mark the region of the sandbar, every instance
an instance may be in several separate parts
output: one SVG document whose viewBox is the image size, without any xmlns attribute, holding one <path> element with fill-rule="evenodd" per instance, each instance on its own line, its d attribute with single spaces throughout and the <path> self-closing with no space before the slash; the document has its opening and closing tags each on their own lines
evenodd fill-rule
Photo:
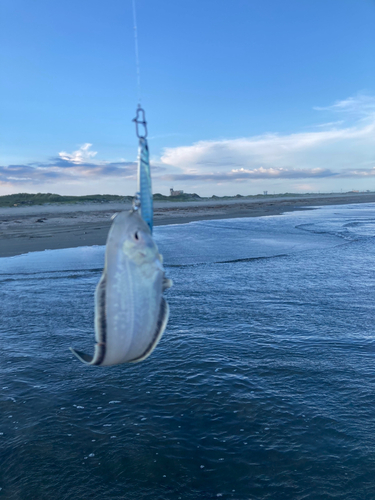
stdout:
<svg viewBox="0 0 375 500">
<path fill-rule="evenodd" d="M 9 257 L 36 251 L 96 245 L 105 245 L 106 240 L 111 223 L 111 218 L 114 214 L 131 208 L 129 203 L 108 202 L 104 203 L 48 204 L 37 206 L 23 206 L 0 208 L 0 257 Z M 375 193 L 346 193 L 342 194 L 318 194 L 295 196 L 265 196 L 229 199 L 217 199 L 198 201 L 174 202 L 154 202 L 154 225 L 163 225 L 189 223 L 193 221 L 278 215 L 291 211 L 313 209 L 320 206 L 375 202 Z"/>
</svg>

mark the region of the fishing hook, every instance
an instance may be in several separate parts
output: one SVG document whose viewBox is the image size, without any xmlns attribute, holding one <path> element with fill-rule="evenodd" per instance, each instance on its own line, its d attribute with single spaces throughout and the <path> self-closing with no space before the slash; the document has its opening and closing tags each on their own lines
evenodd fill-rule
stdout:
<svg viewBox="0 0 375 500">
<path fill-rule="evenodd" d="M 139 139 L 146 139 L 147 135 L 147 123 L 145 117 L 145 112 L 139 103 L 136 113 L 136 117 L 131 121 L 134 121 L 136 125 L 136 134 Z M 139 130 L 139 125 L 143 125 L 144 129 L 144 135 L 140 135 Z"/>
</svg>

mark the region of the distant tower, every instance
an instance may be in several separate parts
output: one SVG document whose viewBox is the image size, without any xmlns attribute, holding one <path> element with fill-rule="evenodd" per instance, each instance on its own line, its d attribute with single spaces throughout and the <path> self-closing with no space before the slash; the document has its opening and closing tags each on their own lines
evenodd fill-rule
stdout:
<svg viewBox="0 0 375 500">
<path fill-rule="evenodd" d="M 173 188 L 170 188 L 170 196 L 179 196 L 183 194 L 183 190 L 180 190 L 174 191 Z"/>
</svg>

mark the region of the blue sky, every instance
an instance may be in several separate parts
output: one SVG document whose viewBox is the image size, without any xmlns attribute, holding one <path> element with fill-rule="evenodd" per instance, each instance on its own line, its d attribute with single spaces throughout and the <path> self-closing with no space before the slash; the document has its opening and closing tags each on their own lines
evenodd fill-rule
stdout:
<svg viewBox="0 0 375 500">
<path fill-rule="evenodd" d="M 141 74 L 142 101 L 149 125 L 149 142 L 152 160 L 154 191 L 167 194 L 170 187 L 206 196 L 284 192 L 375 190 L 375 0 L 177 0 L 136 0 Z M 133 194 L 136 188 L 135 165 L 137 146 L 133 123 L 138 97 L 134 50 L 132 0 L 63 0 L 2 0 L 0 7 L 0 66 L 0 195 L 19 192 L 54 192 L 62 194 L 88 194 L 96 193 Z"/>
</svg>

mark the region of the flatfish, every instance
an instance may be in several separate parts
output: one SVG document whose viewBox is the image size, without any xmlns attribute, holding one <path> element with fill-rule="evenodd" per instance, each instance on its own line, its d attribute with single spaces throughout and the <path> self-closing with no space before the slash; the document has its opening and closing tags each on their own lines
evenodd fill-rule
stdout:
<svg viewBox="0 0 375 500">
<path fill-rule="evenodd" d="M 95 351 L 93 356 L 71 349 L 80 360 L 89 365 L 109 366 L 129 362 L 138 362 L 147 358 L 157 345 L 167 325 L 169 314 L 169 307 L 163 295 L 164 290 L 171 286 L 172 282 L 166 278 L 163 266 L 163 260 L 151 235 L 150 228 L 142 218 L 138 210 L 119 213 L 114 220 L 107 239 L 104 270 L 96 289 L 95 298 L 95 336 L 96 340 Z"/>
</svg>

